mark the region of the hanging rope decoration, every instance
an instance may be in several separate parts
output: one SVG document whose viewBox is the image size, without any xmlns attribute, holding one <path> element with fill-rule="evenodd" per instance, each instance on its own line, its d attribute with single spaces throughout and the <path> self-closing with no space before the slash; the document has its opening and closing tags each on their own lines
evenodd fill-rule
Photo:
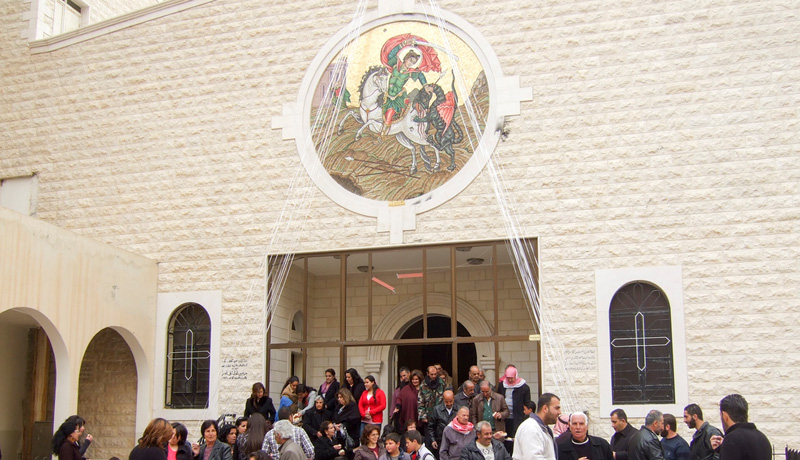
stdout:
<svg viewBox="0 0 800 460">
<path fill-rule="evenodd" d="M 524 236 L 519 221 L 514 195 L 506 191 L 502 163 L 493 161 L 491 155 L 477 137 L 465 136 L 465 140 L 475 154 L 487 157 L 486 174 L 478 176 L 480 181 L 488 181 L 497 202 L 512 255 L 515 272 L 526 299 L 531 320 L 537 325 L 541 339 L 542 358 L 545 364 L 544 390 L 561 396 L 563 410 L 569 412 L 586 408 L 583 401 L 575 394 L 565 362 L 562 340 L 553 322 L 554 312 L 534 283 L 534 272 L 541 273 L 536 253 Z M 326 174 L 322 167 L 311 173 L 298 164 L 286 190 L 286 198 L 274 224 L 269 241 L 258 269 L 259 277 L 253 281 L 245 302 L 246 308 L 261 311 L 262 336 L 266 341 L 267 331 L 272 325 L 296 253 L 302 246 L 298 236 L 307 233 L 307 223 L 314 219 L 313 208 L 328 206 L 329 202 L 321 197 L 313 183 L 313 175 Z M 315 139 L 321 140 L 314 147 L 322 165 L 330 149 L 331 141 L 345 112 L 339 110 L 339 105 L 321 103 L 311 126 L 312 135 L 304 138 L 305 147 L 310 148 Z M 344 45 L 344 59 L 337 59 L 333 64 L 331 75 L 340 76 L 346 72 L 346 63 L 352 61 L 351 53 L 359 48 L 359 41 L 368 1 L 360 0 L 352 18 Z M 443 55 L 454 55 L 442 13 L 436 1 L 430 0 L 422 4 L 428 24 L 438 29 L 437 51 Z M 469 97 L 465 97 L 462 104 L 455 107 L 463 121 L 470 123 L 473 133 L 482 133 L 480 122 L 485 116 Z M 454 83 L 460 94 L 468 94 L 468 85 L 455 58 L 451 60 Z M 337 78 L 331 78 L 323 92 L 322 101 L 331 101 L 344 86 Z"/>
</svg>

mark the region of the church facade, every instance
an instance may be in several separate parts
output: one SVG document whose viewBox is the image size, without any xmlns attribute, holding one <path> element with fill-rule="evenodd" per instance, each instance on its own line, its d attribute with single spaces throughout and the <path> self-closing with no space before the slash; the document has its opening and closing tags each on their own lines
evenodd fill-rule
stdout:
<svg viewBox="0 0 800 460">
<path fill-rule="evenodd" d="M 495 381 L 507 364 L 515 364 L 534 392 L 553 391 L 570 410 L 588 410 L 591 434 L 610 437 L 609 410 L 623 406 L 635 420 L 654 407 L 681 416 L 684 405 L 698 403 L 715 426 L 721 397 L 740 392 L 750 403 L 750 417 L 778 448 L 797 438 L 781 414 L 795 410 L 800 366 L 800 113 L 800 6 L 788 1 L 663 2 L 659 3 L 441 1 L 429 16 L 450 28 L 444 46 L 418 22 L 427 2 L 167 0 L 91 21 L 92 11 L 112 11 L 111 2 L 76 2 L 80 27 L 53 35 L 44 0 L 11 0 L 0 4 L 4 48 L 0 49 L 0 237 L 3 261 L 0 300 L 0 340 L 16 357 L 0 364 L 5 400 L 0 418 L 0 449 L 32 459 L 35 443 L 73 412 L 84 416 L 95 439 L 89 458 L 123 457 L 153 416 L 184 422 L 195 437 L 201 420 L 242 413 L 253 382 L 264 381 L 276 403 L 286 378 L 293 375 L 318 388 L 327 368 L 373 375 L 388 395 L 400 366 L 440 363 L 458 380 L 476 363 Z M 362 114 L 324 132 L 315 127 L 360 110 L 372 64 L 408 102 L 383 103 L 373 131 Z M 427 154 L 406 150 L 388 127 L 423 105 L 431 139 L 422 134 Z M 343 44 L 352 30 L 362 34 L 363 62 Z M 432 145 L 440 145 L 441 164 L 434 164 Z M 392 106 L 399 116 L 390 124 L 384 114 Z"/>
</svg>

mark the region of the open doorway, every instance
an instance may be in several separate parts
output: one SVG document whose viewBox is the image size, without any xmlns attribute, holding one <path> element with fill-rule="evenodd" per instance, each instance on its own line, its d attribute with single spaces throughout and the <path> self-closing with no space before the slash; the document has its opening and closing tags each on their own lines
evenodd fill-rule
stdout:
<svg viewBox="0 0 800 460">
<path fill-rule="evenodd" d="M 458 377 L 452 374 L 453 366 L 452 346 L 448 344 L 407 345 L 397 346 L 397 368 L 405 366 L 411 369 L 420 369 L 425 375 L 428 366 L 439 363 L 453 378 L 453 385 L 456 389 L 468 376 L 469 367 L 477 363 L 477 355 L 475 343 L 458 344 L 457 360 Z M 450 336 L 451 319 L 445 316 L 431 315 L 428 318 L 428 338 L 445 338 Z M 404 339 L 423 339 L 423 321 L 421 317 L 410 325 L 399 338 Z M 459 322 L 457 326 L 457 337 L 470 337 L 468 330 Z"/>
</svg>

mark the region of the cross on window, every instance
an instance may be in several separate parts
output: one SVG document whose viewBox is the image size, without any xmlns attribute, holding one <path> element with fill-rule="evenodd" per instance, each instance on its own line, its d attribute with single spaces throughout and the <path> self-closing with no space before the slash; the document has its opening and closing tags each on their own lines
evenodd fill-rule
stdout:
<svg viewBox="0 0 800 460">
<path fill-rule="evenodd" d="M 643 312 L 637 312 L 634 316 L 634 337 L 630 338 L 616 338 L 611 341 L 611 346 L 615 348 L 635 348 L 637 367 L 639 371 L 645 371 L 647 363 L 647 347 L 660 347 L 667 346 L 671 343 L 669 337 L 660 336 L 656 337 L 647 337 L 646 332 L 644 316 Z"/>
<path fill-rule="evenodd" d="M 201 360 L 207 360 L 210 356 L 210 352 L 207 350 L 194 350 L 194 333 L 191 329 L 187 329 L 185 333 L 185 342 L 184 351 L 172 351 L 167 354 L 167 358 L 173 362 L 183 360 L 184 364 L 184 377 L 187 381 L 192 379 L 194 364 L 193 366 L 194 361 Z"/>
</svg>

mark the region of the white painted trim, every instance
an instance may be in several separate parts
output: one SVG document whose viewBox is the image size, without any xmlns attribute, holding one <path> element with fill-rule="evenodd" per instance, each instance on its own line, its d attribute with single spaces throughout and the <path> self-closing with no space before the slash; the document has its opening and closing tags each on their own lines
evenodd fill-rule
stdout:
<svg viewBox="0 0 800 460">
<path fill-rule="evenodd" d="M 160 3 L 116 17 L 112 18 L 55 36 L 39 40 L 35 40 L 36 28 L 36 23 L 38 19 L 37 9 L 33 10 L 29 19 L 33 23 L 28 28 L 28 36 L 31 54 L 37 54 L 49 52 L 56 50 L 130 27 L 163 17 L 214 1 L 215 0 L 167 0 Z M 32 4 L 38 7 L 38 0 L 33 0 Z"/>
<path fill-rule="evenodd" d="M 458 16 L 438 8 L 434 11 L 411 0 L 395 1 L 381 0 L 378 9 L 366 13 L 359 23 L 355 21 L 340 30 L 324 45 L 311 63 L 302 81 L 296 102 L 283 105 L 282 115 L 272 118 L 272 129 L 281 129 L 283 140 L 294 139 L 302 162 L 309 176 L 325 195 L 340 206 L 363 215 L 377 218 L 377 232 L 390 232 L 390 242 L 397 245 L 403 243 L 403 232 L 416 229 L 416 215 L 441 205 L 465 189 L 483 169 L 497 145 L 506 116 L 520 114 L 520 102 L 533 99 L 532 88 L 519 88 L 519 77 L 504 77 L 500 63 L 490 44 L 474 26 Z M 466 164 L 449 181 L 421 196 L 401 202 L 380 201 L 358 196 L 342 188 L 327 172 L 321 162 L 312 139 L 310 125 L 312 101 L 318 84 L 329 65 L 351 38 L 353 29 L 363 32 L 397 21 L 430 21 L 430 17 L 438 17 L 445 28 L 467 44 L 481 63 L 489 86 L 490 108 L 479 144 Z"/>
<path fill-rule="evenodd" d="M 686 365 L 686 353 L 682 273 L 681 266 L 663 266 L 659 267 L 636 267 L 595 271 L 597 325 L 598 371 L 601 418 L 610 418 L 610 411 L 621 407 L 629 417 L 644 417 L 651 409 L 658 409 L 665 413 L 682 414 L 685 406 L 688 402 L 688 377 Z M 674 386 L 675 390 L 675 404 L 617 405 L 612 405 L 611 373 L 609 310 L 610 302 L 615 293 L 626 284 L 635 281 L 643 281 L 651 283 L 663 290 L 669 301 L 672 329 Z"/>
<path fill-rule="evenodd" d="M 153 382 L 153 417 L 162 417 L 168 420 L 193 420 L 214 419 L 218 418 L 218 410 L 220 375 L 222 311 L 222 291 L 195 291 L 193 292 L 167 293 L 158 294 L 156 318 L 156 329 Z M 165 394 L 166 362 L 165 363 L 168 322 L 174 311 L 181 305 L 189 302 L 201 305 L 209 315 L 211 326 L 211 354 L 209 384 L 209 407 L 204 409 L 172 409 L 164 407 Z"/>
</svg>

